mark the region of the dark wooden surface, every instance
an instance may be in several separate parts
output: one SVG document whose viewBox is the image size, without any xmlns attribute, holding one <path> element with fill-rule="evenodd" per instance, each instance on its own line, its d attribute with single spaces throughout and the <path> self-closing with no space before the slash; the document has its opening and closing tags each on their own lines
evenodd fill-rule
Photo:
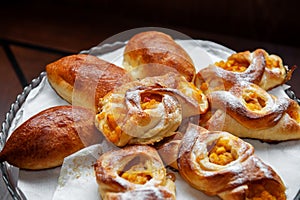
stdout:
<svg viewBox="0 0 300 200">
<path fill-rule="evenodd" d="M 297 31 L 299 31 L 298 26 L 296 6 L 293 1 L 269 1 L 247 1 L 241 5 L 235 4 L 240 1 L 229 0 L 220 2 L 221 1 L 184 1 L 184 5 L 180 0 L 168 1 L 114 1 L 105 0 L 101 1 L 82 1 L 78 0 L 72 1 L 68 0 L 54 1 L 16 1 L 1 3 L 0 10 L 0 66 L 0 121 L 5 120 L 5 115 L 18 94 L 22 92 L 24 83 L 19 80 L 17 75 L 21 72 L 28 83 L 42 72 L 47 64 L 67 54 L 75 53 L 99 44 L 108 37 L 133 28 L 154 26 L 172 29 L 183 33 L 195 39 L 209 40 L 219 43 L 236 51 L 253 50 L 257 48 L 263 48 L 267 51 L 281 56 L 286 65 L 300 65 L 300 44 Z M 300 69 L 295 71 L 293 79 L 289 83 L 296 94 L 300 95 Z M 15 71 L 11 61 L 7 55 L 7 48 L 12 52 L 20 67 L 20 71 Z M 42 48 L 52 49 L 54 51 L 46 51 Z M 12 42 L 8 47 L 6 41 Z M 271 6 L 266 7 L 267 3 Z"/>
</svg>

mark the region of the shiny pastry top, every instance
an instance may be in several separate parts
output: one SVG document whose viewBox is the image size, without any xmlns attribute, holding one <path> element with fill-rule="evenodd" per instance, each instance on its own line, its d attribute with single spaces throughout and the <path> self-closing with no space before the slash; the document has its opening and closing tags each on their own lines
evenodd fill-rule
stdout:
<svg viewBox="0 0 300 200">
<path fill-rule="evenodd" d="M 130 71 L 143 65 L 159 64 L 163 67 L 164 66 L 174 68 L 181 74 L 190 82 L 194 80 L 194 78 L 196 71 L 192 60 L 186 51 L 179 45 L 174 41 L 172 37 L 164 33 L 155 31 L 148 31 L 146 32 L 142 32 L 133 36 L 128 42 L 125 48 L 124 53 L 124 59 L 123 63 L 125 68 Z"/>
<path fill-rule="evenodd" d="M 20 125 L 12 134 L 7 141 L 3 149 L 0 153 L 0 161 L 6 161 L 11 164 L 20 168 L 33 170 L 51 168 L 61 165 L 65 157 L 87 146 L 98 143 L 102 140 L 102 137 L 93 124 L 94 114 L 89 110 L 81 107 L 69 106 L 55 106 L 42 111 L 33 116 Z"/>
<path fill-rule="evenodd" d="M 80 106 L 92 109 L 97 111 L 99 99 L 106 95 L 110 91 L 122 83 L 130 81 L 130 77 L 126 76 L 127 71 L 113 64 L 103 60 L 95 56 L 82 54 L 78 54 L 64 57 L 46 66 L 47 77 L 51 85 L 60 96 L 70 103 L 74 105 Z"/>
</svg>

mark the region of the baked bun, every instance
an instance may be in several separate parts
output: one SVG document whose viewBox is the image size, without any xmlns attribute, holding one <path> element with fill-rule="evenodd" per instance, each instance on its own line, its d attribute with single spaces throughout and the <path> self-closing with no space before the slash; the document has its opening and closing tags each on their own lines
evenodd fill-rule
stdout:
<svg viewBox="0 0 300 200">
<path fill-rule="evenodd" d="M 186 80 L 190 82 L 194 80 L 194 78 L 196 71 L 192 60 L 185 50 L 172 39 L 172 37 L 164 33 L 155 31 L 147 31 L 134 35 L 128 42 L 125 48 L 124 53 L 124 60 L 123 62 L 124 68 L 130 71 L 141 66 L 146 65 L 159 64 L 163 66 L 167 66 L 175 69 L 186 78 Z"/>
<path fill-rule="evenodd" d="M 300 107 L 296 102 L 288 98 L 282 97 L 278 98 L 266 92 L 265 90 L 254 84 L 246 82 L 240 82 L 240 84 L 233 87 L 228 91 L 214 91 L 207 95 L 212 108 L 214 111 L 206 123 L 200 124 L 210 130 L 220 130 L 227 131 L 239 137 L 257 139 L 270 142 L 275 141 L 283 141 L 295 139 L 300 139 Z"/>
<path fill-rule="evenodd" d="M 105 138 L 118 146 L 124 146 L 127 144 L 153 144 L 173 134 L 175 130 L 179 127 L 183 119 L 206 112 L 208 108 L 208 102 L 204 94 L 179 74 L 169 73 L 163 76 L 145 78 L 139 81 L 135 81 L 125 84 L 114 90 L 101 99 L 101 109 L 100 113 L 96 115 L 96 127 L 104 134 Z"/>
<path fill-rule="evenodd" d="M 126 76 L 126 72 L 127 71 L 111 63 L 105 61 L 95 56 L 82 54 L 78 54 L 64 57 L 54 62 L 47 65 L 46 68 L 47 76 L 50 84 L 61 97 L 73 105 L 89 108 L 94 110 L 99 108 L 99 99 L 106 95 L 110 91 L 119 85 L 122 85 L 123 81 L 128 82 L 130 77 Z"/>
<path fill-rule="evenodd" d="M 282 60 L 279 56 L 275 55 L 269 55 L 265 50 L 261 49 L 257 49 L 252 52 L 248 51 L 236 53 L 229 56 L 226 61 L 221 61 L 200 70 L 197 74 L 195 80 L 195 85 L 200 88 L 202 88 L 207 94 L 211 89 L 211 91 L 220 90 L 227 90 L 235 84 L 237 84 L 241 81 L 245 81 L 257 84 L 265 90 L 269 90 L 279 85 L 281 85 L 290 79 L 294 68 L 289 70 L 288 67 L 283 65 Z"/>
<path fill-rule="evenodd" d="M 135 146 L 130 146 L 120 149 L 107 152 L 101 155 L 94 167 L 97 182 L 99 186 L 99 191 L 103 200 L 109 200 L 117 199 L 124 200 L 128 200 L 134 198 L 145 200 L 152 199 L 165 200 L 163 199 L 175 200 L 175 180 L 170 179 L 167 175 L 166 170 L 157 152 L 153 147 L 137 145 Z"/>
<path fill-rule="evenodd" d="M 185 181 L 195 188 L 211 196 L 216 195 L 225 200 L 266 199 L 277 199 L 286 200 L 285 189 L 283 182 L 277 173 L 254 154 L 254 150 L 253 146 L 227 132 L 213 131 L 209 131 L 197 125 L 190 124 L 183 138 L 179 148 L 178 157 L 178 166 L 179 172 Z"/>
<path fill-rule="evenodd" d="M 61 165 L 65 157 L 89 145 L 99 143 L 102 139 L 100 132 L 95 127 L 93 121 L 94 117 L 94 113 L 87 109 L 79 107 L 69 106 L 55 106 L 47 109 L 33 116 L 18 127 L 8 139 L 3 149 L 0 153 L 0 162 L 5 161 L 17 167 L 25 169 L 36 170 L 55 167 Z"/>
</svg>

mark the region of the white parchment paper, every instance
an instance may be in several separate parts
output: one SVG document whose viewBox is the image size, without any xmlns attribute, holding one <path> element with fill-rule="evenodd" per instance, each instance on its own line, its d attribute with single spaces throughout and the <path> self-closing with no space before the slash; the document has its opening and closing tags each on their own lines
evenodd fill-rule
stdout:
<svg viewBox="0 0 300 200">
<path fill-rule="evenodd" d="M 19 170 L 19 176 L 18 185 L 24 193 L 28 200 L 60 200 L 65 199 L 80 200 L 84 199 L 95 200 L 100 199 L 98 192 L 98 186 L 96 182 L 94 172 L 92 167 L 96 160 L 106 149 L 104 144 L 99 144 L 84 149 L 66 158 L 62 167 L 58 167 L 50 170 L 33 171 Z M 254 146 L 257 154 L 264 162 L 272 167 L 282 178 L 287 188 L 287 193 L 288 199 L 292 199 L 296 194 L 300 186 L 300 175 L 299 171 L 300 161 L 300 141 L 294 141 L 284 142 L 277 144 L 269 144 L 254 140 L 245 140 Z M 33 115 L 47 108 L 58 105 L 64 105 L 68 103 L 59 97 L 51 87 L 45 77 L 37 88 L 32 90 L 19 111 L 10 129 L 10 133 L 23 122 Z M 199 47 L 195 41 L 176 41 L 185 48 L 195 63 L 197 70 L 221 59 L 225 59 L 229 56 L 228 51 L 222 53 L 222 50 L 212 51 Z M 182 180 L 180 176 L 176 173 L 176 177 L 177 199 L 181 200 L 190 199 L 200 199 L 207 200 L 220 199 L 216 197 L 209 197 L 199 191 L 192 188 Z M 99 57 L 114 63 L 120 67 L 122 64 L 122 59 L 123 47 L 113 52 L 104 55 Z M 279 87 L 271 92 L 278 95 L 286 95 L 282 90 L 286 88 Z M 211 47 L 218 48 L 218 45 Z"/>
</svg>

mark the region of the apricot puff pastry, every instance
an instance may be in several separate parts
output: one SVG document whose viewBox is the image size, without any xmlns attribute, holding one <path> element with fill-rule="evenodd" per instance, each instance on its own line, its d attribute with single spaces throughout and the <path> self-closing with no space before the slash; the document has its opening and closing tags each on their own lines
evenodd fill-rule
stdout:
<svg viewBox="0 0 300 200">
<path fill-rule="evenodd" d="M 197 74 L 195 80 L 195 85 L 200 88 L 201 88 L 207 93 L 211 90 L 228 90 L 232 85 L 237 84 L 241 81 L 246 81 L 257 84 L 264 89 L 268 90 L 273 88 L 284 83 L 290 79 L 293 71 L 295 67 L 294 67 L 289 70 L 288 67 L 283 65 L 282 60 L 279 56 L 275 55 L 269 55 L 264 49 L 258 49 L 252 52 L 248 51 L 236 53 L 229 56 L 226 61 L 221 61 L 200 70 Z"/>
<path fill-rule="evenodd" d="M 192 186 L 197 189 L 202 191 L 208 195 L 216 195 L 225 200 L 258 200 L 273 199 L 282 200 L 286 199 L 285 191 L 285 187 L 281 179 L 274 170 L 255 155 L 253 146 L 227 132 L 216 131 L 212 132 L 196 125 L 190 124 L 185 134 L 179 147 L 178 160 L 178 166 L 180 175 Z"/>
<path fill-rule="evenodd" d="M 192 60 L 188 54 L 180 45 L 175 42 L 171 36 L 161 32 L 155 31 L 144 31 L 146 32 L 139 33 L 133 36 L 128 42 L 123 53 L 124 57 L 123 64 L 124 68 L 131 71 L 144 65 L 160 64 L 158 65 L 174 68 L 190 82 L 194 80 L 195 75 L 196 71 Z"/>
<path fill-rule="evenodd" d="M 127 144 L 152 144 L 161 140 L 173 134 L 176 129 L 180 126 L 182 119 L 205 112 L 208 108 L 208 102 L 205 95 L 193 85 L 185 80 L 183 76 L 173 73 L 169 73 L 163 76 L 153 77 L 149 77 L 139 81 L 134 81 L 123 85 L 117 89 L 111 92 L 103 98 L 101 103 L 102 110 L 96 116 L 96 126 L 104 135 L 111 142 L 118 146 L 124 146 Z"/>
<path fill-rule="evenodd" d="M 56 106 L 47 109 L 33 116 L 22 124 L 14 131 L 8 139 L 3 149 L 0 153 L 0 162 L 5 161 L 17 167 L 25 169 L 35 170 L 55 167 L 61 165 L 65 157 L 89 145 L 99 143 L 102 139 L 100 132 L 95 127 L 93 122 L 94 118 L 94 113 L 87 109 L 79 107 L 69 106 Z"/>
<path fill-rule="evenodd" d="M 47 77 L 50 84 L 59 95 L 68 102 L 74 105 L 85 107 L 95 110 L 97 110 L 99 106 L 99 99 L 106 95 L 110 91 L 124 82 L 130 81 L 129 76 L 126 76 L 127 71 L 111 63 L 105 61 L 95 56 L 82 54 L 78 54 L 64 57 L 46 66 Z"/>
<path fill-rule="evenodd" d="M 210 130 L 222 130 L 227 131 L 239 137 L 246 138 L 253 138 L 271 142 L 274 141 L 282 141 L 296 139 L 300 139 L 300 108 L 296 101 L 284 97 L 278 98 L 270 94 L 255 84 L 244 82 L 240 82 L 240 85 L 236 85 L 228 91 L 216 91 L 209 94 L 207 96 L 210 102 L 212 113 L 213 113 L 206 123 L 200 124 Z"/>
<path fill-rule="evenodd" d="M 128 200 L 135 198 L 145 200 L 155 199 L 159 200 L 170 199 L 175 199 L 175 184 L 171 177 L 168 176 L 165 168 L 158 154 L 154 148 L 147 146 L 135 145 L 137 146 L 128 146 L 124 148 L 107 152 L 101 155 L 94 167 L 97 182 L 99 186 L 99 191 L 102 199 L 107 200 L 113 199 L 124 200 Z"/>
</svg>

